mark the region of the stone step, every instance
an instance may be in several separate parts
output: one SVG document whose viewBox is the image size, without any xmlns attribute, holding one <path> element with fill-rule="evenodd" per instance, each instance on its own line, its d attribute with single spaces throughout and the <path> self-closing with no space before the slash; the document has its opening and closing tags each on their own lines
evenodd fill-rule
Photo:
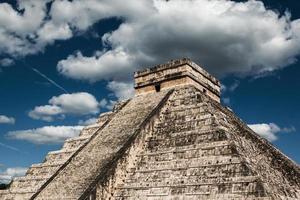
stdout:
<svg viewBox="0 0 300 200">
<path fill-rule="evenodd" d="M 205 166 L 219 165 L 230 164 L 236 164 L 241 163 L 241 161 L 239 157 L 229 156 L 205 156 L 200 158 L 186 159 L 181 159 L 169 161 L 163 161 L 147 162 L 147 166 L 137 167 L 136 172 L 149 172 L 153 171 L 172 170 L 186 169 L 193 168 L 197 168 Z"/>
<path fill-rule="evenodd" d="M 211 124 L 212 117 L 213 119 L 214 117 L 210 114 L 205 114 L 207 115 L 202 115 L 195 118 L 196 119 L 184 120 L 186 119 L 185 117 L 181 117 L 176 119 L 175 116 L 173 119 L 165 120 L 154 125 L 158 126 L 156 127 L 161 127 L 168 126 L 172 125 L 172 127 L 183 126 L 189 126 L 190 128 L 195 127 L 199 127 L 204 125 Z"/>
<path fill-rule="evenodd" d="M 36 192 L 46 181 L 46 179 L 39 180 L 35 179 L 37 180 L 32 179 L 34 180 L 27 179 L 29 180 L 21 180 L 13 181 L 11 185 L 9 190 L 13 193 L 21 192 L 22 193 L 27 193 Z"/>
<path fill-rule="evenodd" d="M 222 200 L 239 200 L 243 199 L 252 200 L 273 200 L 272 198 L 268 197 L 259 197 L 256 193 L 250 194 L 246 191 L 247 192 L 240 192 L 240 191 L 224 193 L 214 193 L 202 191 L 189 192 L 181 192 L 187 190 L 186 189 L 185 187 L 173 187 L 169 188 L 165 187 L 166 188 L 159 188 L 149 189 L 142 191 L 144 198 L 146 198 L 152 200 L 172 199 L 181 200 L 217 200 L 215 199 Z M 113 200 L 123 200 L 125 196 L 127 200 L 135 200 L 136 198 L 136 191 L 132 190 L 120 189 L 115 192 Z M 180 192 L 182 193 L 178 194 Z"/>
<path fill-rule="evenodd" d="M 172 200 L 174 199 L 179 200 L 224 200 L 239 200 L 243 199 L 252 200 L 273 200 L 272 198 L 268 197 L 249 197 L 246 192 L 244 197 L 239 194 L 235 195 L 236 196 L 230 195 L 228 195 L 228 196 L 224 194 L 216 195 L 209 196 L 209 194 L 204 194 L 200 193 L 200 194 L 193 196 L 187 194 L 185 195 L 171 195 L 167 197 L 163 194 L 158 196 L 154 196 L 148 195 L 146 196 L 147 200 L 163 200 L 161 199 Z M 123 195 L 114 196 L 113 200 L 125 200 L 123 199 L 130 200 L 136 200 L 136 199 L 135 195 L 131 196 L 127 196 L 122 194 Z"/>
<path fill-rule="evenodd" d="M 212 113 L 206 110 L 202 109 L 193 109 L 191 110 L 185 110 L 173 112 L 174 111 L 168 111 L 168 113 L 165 113 L 159 116 L 160 121 L 170 120 L 175 119 L 180 119 L 185 120 L 196 119 L 200 117 L 201 116 L 208 114 L 212 116 Z"/>
<path fill-rule="evenodd" d="M 84 135 L 76 137 L 72 138 L 69 138 L 65 140 L 65 143 L 68 142 L 80 141 L 84 141 L 90 138 L 92 136 L 87 135 Z"/>
<path fill-rule="evenodd" d="M 197 177 L 197 176 L 210 177 L 218 176 L 218 174 L 219 174 L 224 177 L 233 176 L 247 176 L 254 175 L 254 174 L 244 162 L 239 162 L 241 163 L 226 163 L 211 165 L 202 165 L 200 166 L 183 169 L 184 168 L 170 169 L 165 170 L 137 171 L 129 172 L 126 181 L 127 182 L 130 180 L 134 182 L 137 182 L 141 180 L 147 181 L 168 178 Z"/>
<path fill-rule="evenodd" d="M 211 167 L 193 168 L 194 171 L 188 170 L 175 170 L 172 172 L 168 174 L 163 171 L 156 173 L 139 173 L 131 176 L 125 180 L 125 183 L 146 182 L 158 183 L 162 181 L 163 180 L 169 180 L 178 179 L 176 180 L 188 179 L 195 182 L 202 179 L 223 178 L 235 177 L 242 176 L 250 176 L 254 174 L 249 171 L 249 169 L 245 168 L 240 164 L 236 164 L 234 165 L 230 165 L 231 168 L 229 168 L 229 165 L 219 165 L 219 168 Z M 204 170 L 205 171 L 200 171 L 200 170 Z M 232 167 L 235 166 L 235 168 Z M 230 171 L 227 170 L 232 170 Z"/>
<path fill-rule="evenodd" d="M 30 177 L 24 176 L 26 177 L 19 177 L 14 179 L 14 180 L 10 186 L 10 190 L 13 192 L 22 190 L 32 192 L 36 191 L 51 177 L 49 176 L 42 176 Z M 32 187 L 33 189 L 32 191 L 31 189 Z M 29 187 L 30 189 L 28 189 Z"/>
<path fill-rule="evenodd" d="M 168 138 L 172 138 L 185 136 L 194 135 L 202 136 L 205 135 L 219 134 L 226 136 L 226 130 L 219 126 L 214 126 L 216 127 L 211 127 L 211 129 L 207 130 L 208 129 L 203 129 L 203 127 L 194 129 L 192 130 L 187 130 L 172 132 L 164 132 L 164 130 L 155 130 L 154 133 L 145 141 L 149 141 L 151 139 L 159 139 L 157 140 Z"/>
<path fill-rule="evenodd" d="M 202 103 L 191 104 L 189 105 L 179 104 L 176 106 L 172 106 L 168 108 L 169 109 L 165 111 L 161 114 L 167 114 L 179 112 L 191 112 L 195 111 L 194 112 L 198 111 L 199 112 L 203 112 L 208 110 L 208 104 L 205 102 L 200 102 Z"/>
<path fill-rule="evenodd" d="M 202 99 L 192 98 L 183 97 L 181 98 L 176 98 L 170 99 L 167 104 L 167 105 L 173 109 L 174 108 L 178 107 L 182 107 L 184 105 L 188 106 L 193 104 L 196 105 L 202 106 L 203 105 L 204 107 L 206 102 L 202 101 Z"/>
<path fill-rule="evenodd" d="M 171 116 L 167 116 L 163 117 L 166 118 L 161 122 L 157 123 L 157 125 L 164 124 L 168 124 L 172 123 L 182 125 L 180 124 L 187 123 L 195 123 L 199 124 L 199 121 L 203 123 L 205 120 L 209 119 L 214 118 L 213 114 L 206 112 L 201 114 L 195 115 L 194 114 L 188 115 L 183 114 L 181 115 L 176 115 L 178 114 Z"/>
<path fill-rule="evenodd" d="M 60 166 L 62 166 L 64 162 L 58 162 L 49 164 L 45 163 L 33 164 L 28 170 L 26 174 L 26 176 L 46 176 L 50 174 L 52 174 L 58 170 Z"/>
<path fill-rule="evenodd" d="M 34 180 L 38 181 L 48 179 L 52 176 L 49 175 L 47 176 L 33 176 L 35 177 L 31 176 L 17 177 L 16 177 L 12 180 L 17 181 L 21 182 Z"/>
<path fill-rule="evenodd" d="M 191 91 L 193 90 L 189 91 L 186 90 L 182 91 L 177 91 L 177 89 L 174 93 L 174 96 L 172 96 L 172 99 L 183 98 L 181 97 L 186 97 L 187 95 L 192 98 L 198 98 L 198 95 L 201 95 L 202 93 L 198 91 L 195 90 Z"/>
<path fill-rule="evenodd" d="M 242 190 L 247 188 L 239 188 L 238 185 L 242 185 L 244 183 L 255 183 L 259 180 L 257 176 L 241 176 L 239 177 L 216 177 L 201 179 L 194 179 L 188 178 L 176 179 L 172 178 L 168 179 L 163 179 L 163 181 L 159 182 L 140 182 L 142 181 L 127 183 L 123 186 L 120 185 L 116 188 L 127 189 L 136 189 L 134 190 L 141 189 L 153 188 L 172 187 L 186 187 L 191 186 L 198 187 L 198 188 L 207 186 L 211 188 L 215 187 L 219 188 L 219 185 L 227 185 L 227 184 L 235 186 L 237 191 Z"/>
<path fill-rule="evenodd" d="M 203 100 L 202 96 L 198 94 L 195 94 L 189 98 L 189 96 L 185 95 L 176 95 L 172 96 L 172 97 L 169 101 L 168 103 L 171 103 L 171 106 L 175 106 L 175 107 L 179 105 L 183 105 L 183 104 L 185 105 L 201 103 L 206 103 Z"/>
<path fill-rule="evenodd" d="M 100 114 L 99 118 L 97 120 L 97 125 L 98 123 L 101 127 L 104 123 L 106 123 L 107 120 L 111 119 L 111 118 L 114 114 L 113 112 L 109 111 L 110 112 L 105 112 Z"/>
<path fill-rule="evenodd" d="M 101 126 L 97 126 L 99 125 L 95 126 L 90 126 L 83 128 L 79 136 L 92 136 L 95 132 L 101 128 Z"/>
<path fill-rule="evenodd" d="M 172 133 L 190 131 L 194 131 L 198 130 L 202 132 L 203 131 L 209 131 L 213 129 L 214 131 L 220 125 L 216 124 L 214 119 L 207 119 L 209 120 L 204 120 L 198 124 L 193 124 L 189 123 L 185 124 L 183 123 L 179 125 L 179 124 L 168 123 L 168 125 L 166 124 L 160 123 L 159 125 L 155 125 L 155 129 L 154 134 L 159 133 Z"/>
<path fill-rule="evenodd" d="M 10 191 L 14 193 L 28 193 L 35 192 L 51 177 L 64 162 L 58 163 L 60 162 L 55 162 L 57 163 L 45 163 L 33 164 L 29 169 L 24 177 L 19 177 L 15 178 L 10 186 Z"/>
<path fill-rule="evenodd" d="M 51 167 L 62 166 L 60 165 L 64 164 L 64 162 L 57 162 L 55 163 L 50 163 L 52 164 L 45 163 L 41 163 L 33 164 L 32 163 L 31 168 L 38 168 Z"/>
<path fill-rule="evenodd" d="M 175 91 L 173 97 L 172 95 L 172 99 L 181 99 L 186 98 L 191 96 L 191 98 L 199 99 L 200 100 L 203 95 L 202 93 L 196 90 L 197 89 L 192 90 L 186 89 L 188 90 L 177 90 Z M 200 94 L 200 99 L 199 97 Z"/>
<path fill-rule="evenodd" d="M 212 142 L 223 141 L 227 140 L 227 136 L 226 136 L 225 132 L 215 131 L 217 132 L 212 132 L 205 134 L 199 135 L 195 133 L 187 135 L 177 135 L 174 137 L 169 137 L 165 136 L 165 138 L 157 136 L 154 137 L 149 139 L 149 141 L 147 141 L 147 148 L 151 150 L 152 151 L 163 150 L 167 148 L 171 148 L 183 146 L 189 146 L 203 144 L 211 143 Z"/>
<path fill-rule="evenodd" d="M 31 198 L 34 193 L 35 192 L 20 191 L 15 192 L 17 193 L 12 193 L 8 194 L 3 197 L 0 194 L 0 199 L 3 200 L 22 200 L 26 199 L 26 200 Z"/>
<path fill-rule="evenodd" d="M 78 149 L 77 147 L 76 149 L 64 150 L 63 149 L 61 150 L 49 152 L 46 157 L 45 162 L 45 163 L 49 164 L 53 164 L 54 163 L 67 161 Z"/>
<path fill-rule="evenodd" d="M 40 188 L 38 187 L 32 187 L 30 186 L 25 188 L 19 187 L 19 188 L 17 187 L 13 189 L 10 189 L 10 192 L 14 194 L 32 194 L 36 193 L 36 191 Z"/>
<path fill-rule="evenodd" d="M 80 136 L 79 139 L 70 140 L 65 142 L 63 145 L 62 149 L 66 150 L 73 149 L 77 149 L 81 147 L 81 146 L 87 142 L 88 142 L 89 138 L 91 138 L 91 135 L 86 135 L 84 136 Z"/>
<path fill-rule="evenodd" d="M 169 161 L 181 159 L 189 159 L 200 158 L 206 156 L 214 156 L 229 155 L 233 155 L 237 152 L 236 151 L 231 145 L 226 145 L 228 146 L 223 146 L 213 147 L 209 149 L 199 149 L 184 151 L 176 151 L 168 153 L 164 153 L 139 156 L 139 161 L 142 162 L 148 162 Z"/>
<path fill-rule="evenodd" d="M 231 142 L 227 140 L 223 140 L 225 141 L 219 141 L 207 143 L 203 143 L 192 145 L 186 146 L 172 147 L 168 148 L 164 148 L 153 151 L 148 149 L 143 153 L 136 155 L 139 156 L 153 156 L 160 155 L 164 156 L 164 154 L 171 154 L 175 152 L 175 153 L 179 153 L 192 151 L 199 150 L 205 150 L 214 148 L 218 147 L 222 147 L 226 146 L 231 145 Z"/>
</svg>

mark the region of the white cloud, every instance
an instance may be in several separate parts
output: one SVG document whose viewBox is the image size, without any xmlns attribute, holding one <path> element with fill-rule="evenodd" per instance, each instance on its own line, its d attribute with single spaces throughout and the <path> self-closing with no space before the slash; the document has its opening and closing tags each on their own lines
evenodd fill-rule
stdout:
<svg viewBox="0 0 300 200">
<path fill-rule="evenodd" d="M 102 99 L 99 103 L 99 104 L 101 108 L 105 108 L 109 110 L 112 110 L 116 102 L 116 101 L 110 99 L 108 100 L 104 98 L 105 99 Z"/>
<path fill-rule="evenodd" d="M 96 118 L 90 118 L 86 120 L 79 120 L 78 124 L 81 125 L 85 125 L 83 126 L 94 124 L 96 123 L 98 119 Z"/>
<path fill-rule="evenodd" d="M 31 54 L 41 50 L 45 44 L 36 43 L 32 42 L 36 39 L 35 31 L 38 30 L 43 22 L 46 15 L 46 4 L 48 1 L 29 0 L 27 1 L 17 1 L 17 7 L 19 11 L 15 10 L 12 6 L 6 3 L 0 3 L 0 42 L 1 44 L 0 49 L 0 53 L 7 53 L 13 56 L 17 56 L 22 55 Z"/>
<path fill-rule="evenodd" d="M 6 124 L 14 124 L 15 123 L 15 119 L 13 117 L 9 117 L 4 115 L 0 115 L 0 125 L 1 123 Z"/>
<path fill-rule="evenodd" d="M 112 77 L 117 77 L 119 78 L 123 76 L 127 76 L 127 74 L 122 75 L 118 72 L 128 72 L 132 71 L 132 66 L 128 65 L 128 63 L 133 63 L 133 59 L 125 52 L 121 49 L 115 49 L 114 51 L 102 52 L 96 52 L 95 56 L 91 57 L 87 57 L 83 56 L 80 52 L 74 55 L 70 55 L 67 59 L 59 61 L 57 67 L 58 71 L 62 74 L 66 76 L 71 78 L 85 80 L 93 82 L 103 79 L 108 79 Z"/>
<path fill-rule="evenodd" d="M 53 121 L 53 116 L 59 115 L 64 113 L 60 106 L 59 107 L 55 105 L 45 105 L 43 106 L 37 106 L 32 110 L 28 113 L 28 116 L 34 119 L 39 119 L 45 121 L 49 121 L 47 122 Z"/>
<path fill-rule="evenodd" d="M 44 127 L 33 129 L 23 130 L 11 131 L 7 133 L 7 137 L 11 139 L 23 140 L 37 144 L 47 144 L 60 143 L 64 142 L 67 138 L 78 136 L 83 127 L 84 126 L 44 126 Z"/>
<path fill-rule="evenodd" d="M 63 0 L 61 1 L 55 1 L 52 6 L 50 13 L 50 15 L 55 23 L 69 23 L 73 27 L 79 30 L 86 30 L 90 26 L 96 22 L 102 19 L 113 17 L 121 17 L 126 16 L 128 19 L 135 18 L 138 16 L 143 16 L 151 11 L 152 7 L 152 2 L 147 0 L 128 0 L 124 5 L 124 1 L 118 0 L 101 0 L 103 1 L 95 0 L 88 0 L 88 4 L 85 0 L 78 0 L 70 2 L 71 1 Z M 80 13 L 80 15 L 77 14 Z"/>
<path fill-rule="evenodd" d="M 122 100 L 130 98 L 134 96 L 134 87 L 133 83 L 129 82 L 130 83 L 124 82 L 122 82 L 112 81 L 108 83 L 107 88 L 112 91 L 113 91 L 114 95 L 120 100 Z"/>
<path fill-rule="evenodd" d="M 63 109 L 65 113 L 82 114 L 95 114 L 99 112 L 98 107 L 98 103 L 95 97 L 92 95 L 88 93 L 84 92 L 78 92 L 80 93 L 64 94 L 56 97 L 52 97 L 49 101 L 50 104 L 59 106 Z"/>
<path fill-rule="evenodd" d="M 81 0 L 68 1 L 64 0 L 51 2 L 47 11 L 46 1 L 31 0 L 25 1 L 18 0 L 18 11 L 6 3 L 0 3 L 0 53 L 6 53 L 15 56 L 32 54 L 42 51 L 46 45 L 53 44 L 55 40 L 65 40 L 71 38 L 79 32 L 84 32 L 92 25 L 100 20 L 115 17 L 121 18 L 123 22 L 117 30 L 105 34 L 102 38 L 103 44 L 109 47 L 105 50 L 96 52 L 94 56 L 88 57 L 78 53 L 71 55 L 58 63 L 57 68 L 60 73 L 71 78 L 92 81 L 97 81 L 103 79 L 120 81 L 129 76 L 131 72 L 144 66 L 161 63 L 171 59 L 182 57 L 189 57 L 206 68 L 212 73 L 219 76 L 224 76 L 228 74 L 251 75 L 263 74 L 286 66 L 295 61 L 300 52 L 300 20 L 290 20 L 290 13 L 281 14 L 266 8 L 262 2 L 252 0 L 244 2 L 237 2 L 226 0 L 194 0 L 188 1 L 174 0 L 170 1 L 158 0 L 129 0 L 126 4 L 120 0 L 88 0 L 88 2 Z"/>
<path fill-rule="evenodd" d="M 55 41 L 56 40 L 65 40 L 71 38 L 73 35 L 71 30 L 68 24 L 56 25 L 51 22 L 47 22 L 42 28 L 37 31 L 38 37 L 39 35 L 38 40 L 41 42 L 46 42 L 51 43 Z"/>
<path fill-rule="evenodd" d="M 23 10 L 24 12 L 23 13 L 19 12 L 12 8 L 12 6 L 6 3 L 1 3 L 0 6 L 0 21 L 1 27 L 6 29 L 7 31 L 14 32 L 20 34 L 32 33 L 33 32 L 41 25 L 45 16 L 45 4 L 50 1 L 29 0 L 27 1 L 18 1 L 18 2 L 17 6 L 19 10 Z"/>
<path fill-rule="evenodd" d="M 76 0 L 71 2 L 67 0 L 54 1 L 48 0 L 26 0 L 28 1 L 17 0 L 17 9 L 14 9 L 9 3 L 0 3 L 0 53 L 7 53 L 14 57 L 37 53 L 44 50 L 45 46 L 51 44 L 56 40 L 63 40 L 68 39 L 80 32 L 87 30 L 92 25 L 102 19 L 109 18 L 115 16 L 117 17 L 128 16 L 133 12 L 135 17 L 137 14 L 147 12 L 149 3 L 143 1 L 129 0 L 126 5 L 120 0 L 106 0 L 102 1 L 94 0 L 88 0 L 88 2 L 80 0 Z M 49 9 L 47 10 L 47 2 Z"/>
<path fill-rule="evenodd" d="M 64 94 L 52 97 L 49 101 L 48 100 L 49 105 L 37 106 L 32 110 L 28 113 L 29 117 L 46 121 L 53 121 L 54 117 L 64 118 L 66 114 L 79 115 L 97 114 L 99 111 L 99 104 L 94 96 L 88 93 L 84 92 L 78 92 L 80 93 Z"/>
<path fill-rule="evenodd" d="M 258 134 L 266 139 L 271 142 L 277 140 L 278 138 L 277 134 L 281 132 L 281 133 L 285 133 L 294 132 L 295 130 L 295 128 L 294 127 L 288 128 L 282 128 L 275 124 L 276 123 L 272 123 L 266 124 L 267 123 L 263 123 L 259 124 L 249 124 L 248 126 L 254 131 Z"/>
<path fill-rule="evenodd" d="M 25 175 L 25 174 L 27 170 L 27 168 L 19 167 L 15 167 L 13 168 L 7 168 L 5 171 L 1 172 L 0 173 L 0 183 L 6 183 L 6 184 L 10 182 L 12 179 L 12 178 L 21 176 Z"/>
<path fill-rule="evenodd" d="M 143 14 L 121 12 L 125 20 L 118 29 L 110 33 L 105 34 L 102 39 L 105 44 L 113 48 L 96 56 L 88 57 L 83 56 L 79 53 L 59 62 L 58 67 L 59 72 L 71 78 L 93 81 L 102 79 L 111 78 L 131 72 L 142 66 L 155 64 L 179 57 L 189 57 L 205 67 L 215 75 L 222 76 L 232 73 L 242 75 L 258 74 L 279 69 L 295 61 L 296 57 L 300 52 L 300 20 L 291 21 L 288 13 L 281 15 L 271 10 L 266 9 L 261 1 L 236 2 L 224 0 L 213 0 L 183 1 L 179 0 L 167 1 L 156 0 L 151 2 L 148 11 Z M 121 66 L 114 63 L 121 60 Z M 95 64 L 91 69 L 90 64 Z M 111 60 L 105 63 L 104 60 Z"/>
<path fill-rule="evenodd" d="M 5 59 L 1 59 L 0 62 L 0 67 L 3 66 L 1 67 L 6 67 L 10 66 L 14 64 L 14 60 L 9 58 L 3 58 Z"/>
</svg>

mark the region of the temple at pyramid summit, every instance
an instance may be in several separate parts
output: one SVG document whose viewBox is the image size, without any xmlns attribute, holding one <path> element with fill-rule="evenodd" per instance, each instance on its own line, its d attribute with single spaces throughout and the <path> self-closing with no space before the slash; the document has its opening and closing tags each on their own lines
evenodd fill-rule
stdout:
<svg viewBox="0 0 300 200">
<path fill-rule="evenodd" d="M 112 111 L 100 115 L 97 122 L 84 128 L 78 137 L 67 139 L 60 150 L 49 152 L 42 163 L 34 164 L 29 168 L 25 176 L 14 178 L 7 190 L 0 190 L 0 200 L 6 200 L 40 199 L 46 200 L 51 199 L 60 200 L 64 199 L 97 200 L 132 200 L 136 199 L 163 200 L 270 200 L 300 200 L 300 167 L 266 140 L 255 133 L 240 119 L 230 110 L 220 104 L 220 82 L 198 65 L 188 59 L 179 59 L 134 73 L 136 95 L 128 100 L 117 103 Z"/>
</svg>

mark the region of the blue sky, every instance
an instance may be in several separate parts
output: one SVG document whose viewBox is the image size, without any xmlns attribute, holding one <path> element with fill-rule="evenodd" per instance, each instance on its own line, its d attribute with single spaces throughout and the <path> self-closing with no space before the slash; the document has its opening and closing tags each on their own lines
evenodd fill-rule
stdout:
<svg viewBox="0 0 300 200">
<path fill-rule="evenodd" d="M 132 74 L 135 70 L 181 57 L 189 57 L 222 81 L 222 101 L 258 133 L 265 137 L 283 152 L 299 164 L 300 160 L 299 140 L 300 100 L 300 60 L 300 3 L 294 0 L 279 1 L 233 1 L 219 0 L 169 1 L 129 0 L 126 6 L 119 0 L 104 1 L 91 0 L 87 3 L 80 0 L 75 1 L 33 1 L 0 1 L 0 159 L 0 179 L 22 174 L 31 164 L 41 162 L 48 151 L 59 149 L 66 138 L 77 135 L 83 126 L 94 121 L 99 114 L 109 110 L 115 101 L 133 96 Z"/>
</svg>

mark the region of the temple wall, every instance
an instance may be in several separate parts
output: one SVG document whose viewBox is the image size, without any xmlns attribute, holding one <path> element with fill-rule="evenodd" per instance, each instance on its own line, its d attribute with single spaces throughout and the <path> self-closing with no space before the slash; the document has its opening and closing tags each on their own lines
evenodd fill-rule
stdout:
<svg viewBox="0 0 300 200">
<path fill-rule="evenodd" d="M 202 91 L 205 91 L 203 92 L 214 100 L 218 102 L 220 102 L 220 97 L 213 92 L 202 85 L 198 83 L 190 77 L 187 76 L 177 79 L 165 81 L 162 81 L 160 84 L 160 90 L 164 90 L 173 88 L 178 87 L 185 86 L 189 86 L 187 85 L 193 86 Z M 136 95 L 144 94 L 145 93 L 157 92 L 154 84 L 143 87 L 139 88 L 138 87 L 135 91 Z"/>
<path fill-rule="evenodd" d="M 215 78 L 208 74 L 200 67 L 194 63 L 188 61 L 180 60 L 178 64 L 170 63 L 150 70 L 146 70 L 142 72 L 137 72 L 135 75 L 135 83 L 136 95 L 143 94 L 141 93 L 155 92 L 159 90 L 174 88 L 179 87 L 183 85 L 191 85 L 199 89 L 216 101 L 220 103 L 220 84 Z"/>
</svg>

